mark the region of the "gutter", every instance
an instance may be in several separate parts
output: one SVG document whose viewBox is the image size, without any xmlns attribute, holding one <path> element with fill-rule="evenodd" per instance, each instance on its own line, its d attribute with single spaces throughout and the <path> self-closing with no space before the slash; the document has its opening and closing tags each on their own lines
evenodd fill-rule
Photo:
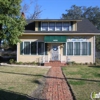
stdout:
<svg viewBox="0 0 100 100">
<path fill-rule="evenodd" d="M 100 33 L 24 33 L 21 35 L 100 35 Z"/>
</svg>

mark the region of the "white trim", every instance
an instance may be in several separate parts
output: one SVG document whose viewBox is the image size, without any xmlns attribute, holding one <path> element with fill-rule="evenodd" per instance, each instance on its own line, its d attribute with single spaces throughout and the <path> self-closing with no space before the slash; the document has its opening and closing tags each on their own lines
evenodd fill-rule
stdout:
<svg viewBox="0 0 100 100">
<path fill-rule="evenodd" d="M 100 33 L 66 33 L 65 31 L 59 32 L 61 31 L 57 31 L 58 33 L 53 32 L 55 33 L 50 33 L 46 31 L 39 33 L 38 32 L 34 33 L 35 32 L 31 33 L 23 33 L 23 35 L 80 35 L 78 36 L 83 35 L 100 35 Z M 63 32 L 64 32 L 64 33 L 63 34 Z"/>
<path fill-rule="evenodd" d="M 18 61 L 18 49 L 19 51 L 18 46 L 18 42 L 17 45 L 17 63 Z M 19 45 L 20 45 L 20 44 L 19 43 Z"/>
<path fill-rule="evenodd" d="M 91 56 L 89 55 L 89 42 L 85 41 L 84 42 L 86 42 L 87 43 L 87 55 L 82 55 L 82 43 L 83 43 L 83 41 L 79 42 L 80 43 L 80 55 L 74 55 L 74 47 L 76 46 L 74 44 L 75 42 L 78 42 L 78 41 L 75 41 L 75 42 L 73 40 L 72 43 L 73 43 L 73 55 L 69 55 L 67 54 L 66 56 Z M 66 43 L 69 43 L 70 41 Z M 67 51 L 67 48 L 66 48 L 66 51 Z M 94 45 L 95 46 L 95 45 Z M 94 48 L 95 48 L 95 47 Z M 94 52 L 94 51 L 93 51 Z M 66 53 L 67 53 L 67 52 Z"/>
</svg>

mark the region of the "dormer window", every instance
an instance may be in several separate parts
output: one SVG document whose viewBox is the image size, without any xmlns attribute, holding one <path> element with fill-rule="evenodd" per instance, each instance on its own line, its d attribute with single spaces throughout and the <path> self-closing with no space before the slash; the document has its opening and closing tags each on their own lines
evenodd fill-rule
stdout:
<svg viewBox="0 0 100 100">
<path fill-rule="evenodd" d="M 64 22 L 63 25 L 62 30 L 65 31 L 69 31 L 69 23 L 68 22 Z"/>
<path fill-rule="evenodd" d="M 71 22 L 41 22 L 41 31 L 71 31 L 71 26 L 72 28 L 71 23 Z"/>
<path fill-rule="evenodd" d="M 43 22 L 42 25 L 42 31 L 48 31 L 48 23 L 47 22 Z"/>
<path fill-rule="evenodd" d="M 49 31 L 55 31 L 55 23 L 54 22 L 50 22 L 49 25 Z"/>
<path fill-rule="evenodd" d="M 56 25 L 56 29 L 54 30 L 58 31 L 62 31 L 62 23 L 61 22 L 57 22 Z"/>
</svg>

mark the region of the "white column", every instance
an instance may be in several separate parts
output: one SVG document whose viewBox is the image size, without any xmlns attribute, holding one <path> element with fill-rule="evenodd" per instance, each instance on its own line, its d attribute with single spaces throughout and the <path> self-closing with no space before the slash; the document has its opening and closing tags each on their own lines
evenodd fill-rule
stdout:
<svg viewBox="0 0 100 100">
<path fill-rule="evenodd" d="M 18 54 L 19 50 L 18 45 L 20 43 L 17 43 L 17 63 L 18 61 Z"/>
<path fill-rule="evenodd" d="M 67 61 L 67 57 L 68 59 L 67 54 L 67 41 L 66 44 L 66 63 Z"/>
</svg>

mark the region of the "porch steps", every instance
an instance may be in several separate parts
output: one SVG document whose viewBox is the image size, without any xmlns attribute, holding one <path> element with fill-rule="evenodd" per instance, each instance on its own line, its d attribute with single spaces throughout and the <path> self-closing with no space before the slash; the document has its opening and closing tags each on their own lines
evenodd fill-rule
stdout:
<svg viewBox="0 0 100 100">
<path fill-rule="evenodd" d="M 45 63 L 44 66 L 48 66 L 57 67 L 61 67 L 66 65 L 66 63 L 61 63 L 61 61 L 50 61 L 49 63 Z"/>
</svg>

